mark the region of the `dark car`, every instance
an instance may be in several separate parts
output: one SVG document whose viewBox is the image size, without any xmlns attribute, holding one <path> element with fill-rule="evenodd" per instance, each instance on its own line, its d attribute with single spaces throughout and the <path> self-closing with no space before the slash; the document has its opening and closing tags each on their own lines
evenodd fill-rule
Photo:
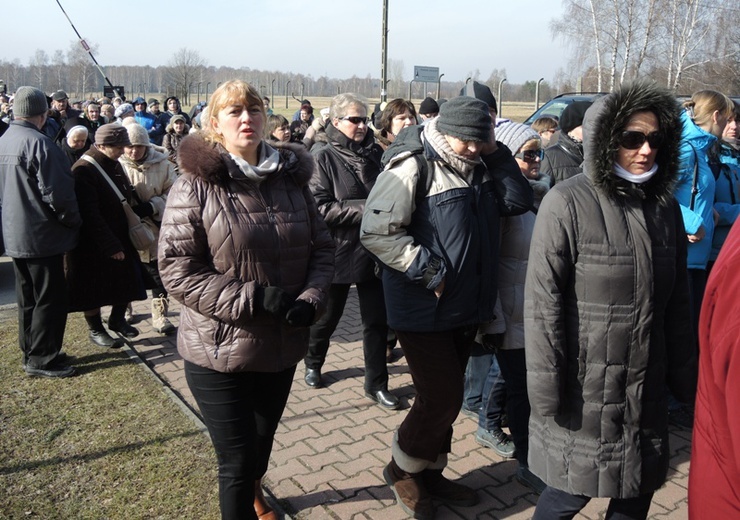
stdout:
<svg viewBox="0 0 740 520">
<path fill-rule="evenodd" d="M 593 101 L 598 98 L 607 94 L 603 92 L 585 92 L 581 93 L 566 93 L 558 95 L 547 102 L 525 120 L 522 124 L 531 125 L 537 119 L 544 116 L 553 117 L 558 120 L 564 109 L 570 104 L 576 101 Z"/>
</svg>

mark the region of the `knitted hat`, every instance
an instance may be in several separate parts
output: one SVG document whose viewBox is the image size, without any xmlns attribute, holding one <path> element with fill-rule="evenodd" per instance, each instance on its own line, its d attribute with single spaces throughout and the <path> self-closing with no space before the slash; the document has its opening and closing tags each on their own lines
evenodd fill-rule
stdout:
<svg viewBox="0 0 740 520">
<path fill-rule="evenodd" d="M 460 96 L 449 101 L 440 108 L 440 113 L 437 122 L 437 128 L 442 134 L 452 136 L 465 141 L 478 141 L 485 142 L 489 140 L 492 128 L 492 121 L 488 111 L 488 106 L 481 100 L 465 96 Z"/>
<path fill-rule="evenodd" d="M 587 109 L 592 105 L 592 101 L 574 101 L 565 108 L 560 117 L 560 129 L 567 134 L 569 132 L 575 128 L 582 125 L 584 116 Z"/>
<path fill-rule="evenodd" d="M 95 134 L 95 141 L 96 145 L 115 146 L 129 146 L 131 145 L 126 128 L 120 124 L 116 123 L 109 123 L 99 127 Z"/>
<path fill-rule="evenodd" d="M 152 106 L 153 105 L 158 105 L 161 103 L 155 98 L 150 98 L 148 101 L 148 105 Z"/>
<path fill-rule="evenodd" d="M 490 109 L 494 110 L 498 113 L 496 100 L 489 87 L 476 81 L 474 81 L 466 85 L 460 92 L 460 96 L 469 96 L 480 100 L 486 103 Z"/>
<path fill-rule="evenodd" d="M 438 113 L 440 108 L 437 103 L 434 99 L 430 97 L 426 97 L 420 104 L 419 113 L 425 115 Z"/>
<path fill-rule="evenodd" d="M 61 101 L 69 98 L 66 92 L 62 90 L 58 90 L 52 94 L 52 100 L 57 101 Z"/>
<path fill-rule="evenodd" d="M 132 146 L 138 145 L 147 146 L 151 145 L 148 133 L 146 129 L 142 125 L 138 124 L 133 124 L 125 126 L 127 131 L 129 139 Z"/>
<path fill-rule="evenodd" d="M 37 116 L 43 114 L 48 111 L 49 107 L 46 96 L 43 91 L 31 86 L 22 86 L 17 91 L 14 98 L 13 107 L 14 116 L 18 118 L 27 118 Z"/>
<path fill-rule="evenodd" d="M 115 110 L 114 115 L 117 119 L 129 112 L 134 112 L 134 109 L 132 105 L 128 103 L 123 103 Z"/>
<path fill-rule="evenodd" d="M 514 122 L 509 121 L 497 126 L 495 131 L 496 139 L 508 147 L 513 154 L 517 153 L 525 143 L 533 139 L 540 139 L 540 135 L 529 126 Z"/>
</svg>

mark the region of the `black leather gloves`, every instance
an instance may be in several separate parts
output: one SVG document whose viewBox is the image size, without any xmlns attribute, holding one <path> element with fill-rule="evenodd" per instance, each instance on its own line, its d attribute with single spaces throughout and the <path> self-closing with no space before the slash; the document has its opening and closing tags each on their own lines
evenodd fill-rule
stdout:
<svg viewBox="0 0 740 520">
<path fill-rule="evenodd" d="M 265 311 L 277 317 L 281 318 L 285 317 L 286 313 L 293 307 L 295 300 L 289 294 L 279 287 L 271 286 L 264 287 L 258 286 L 255 289 L 254 300 L 255 312 Z"/>
<path fill-rule="evenodd" d="M 311 325 L 315 314 L 315 309 L 311 304 L 303 300 L 296 300 L 292 307 L 288 311 L 286 315 L 286 320 L 290 326 L 297 327 L 307 327 Z"/>
</svg>

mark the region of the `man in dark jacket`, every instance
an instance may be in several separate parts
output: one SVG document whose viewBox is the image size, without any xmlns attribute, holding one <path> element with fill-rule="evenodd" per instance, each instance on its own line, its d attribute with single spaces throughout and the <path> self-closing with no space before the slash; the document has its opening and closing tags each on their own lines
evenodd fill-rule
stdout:
<svg viewBox="0 0 740 520">
<path fill-rule="evenodd" d="M 361 229 L 361 242 L 383 265 L 383 281 L 390 328 L 394 329 L 402 346 L 417 393 L 412 408 L 393 438 L 391 461 L 383 473 L 401 508 L 416 518 L 431 518 L 434 513 L 431 497 L 456 505 L 474 505 L 478 499 L 474 490 L 450 481 L 441 475 L 451 448 L 452 426 L 462 405 L 465 369 L 478 324 L 492 319 L 495 300 L 500 216 L 522 214 L 533 206 L 533 193 L 508 149 L 494 141 L 493 123 L 486 102 L 463 95 L 442 105 L 439 116 L 422 127 L 405 128 L 385 153 L 386 169 L 378 178 L 366 202 Z"/>
<path fill-rule="evenodd" d="M 6 134 L 0 141 L 0 201 L 2 205 L 2 222 L 6 254 L 13 258 L 19 314 L 19 342 L 23 355 L 23 366 L 28 375 L 46 377 L 68 377 L 75 374 L 75 368 L 64 363 L 60 356 L 67 317 L 67 293 L 63 265 L 63 254 L 76 246 L 81 219 L 74 191 L 74 183 L 68 162 L 61 149 L 40 131 L 47 119 L 48 104 L 44 92 L 32 87 L 20 87 L 16 95 L 14 105 L 15 118 Z"/>
<path fill-rule="evenodd" d="M 585 112 L 591 105 L 592 101 L 575 101 L 566 107 L 561 116 L 560 123 L 560 131 L 556 143 L 545 149 L 540 169 L 541 174 L 549 175 L 552 180 L 552 185 L 576 175 L 582 171 L 583 153 L 583 144 L 582 123 Z"/>
</svg>

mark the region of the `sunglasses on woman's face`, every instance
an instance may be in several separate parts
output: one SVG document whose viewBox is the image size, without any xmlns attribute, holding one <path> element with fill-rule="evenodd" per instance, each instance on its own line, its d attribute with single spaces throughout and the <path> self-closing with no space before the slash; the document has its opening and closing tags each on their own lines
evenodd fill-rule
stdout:
<svg viewBox="0 0 740 520">
<path fill-rule="evenodd" d="M 514 156 L 518 158 L 527 163 L 533 163 L 538 160 L 542 160 L 544 156 L 544 152 L 541 148 L 539 149 L 522 151 Z"/>
<path fill-rule="evenodd" d="M 354 125 L 358 125 L 362 123 L 367 125 L 368 118 L 366 117 L 354 116 L 346 116 L 339 119 L 342 120 L 348 121 Z"/>
<path fill-rule="evenodd" d="M 647 134 L 637 131 L 624 131 L 621 135 L 619 144 L 624 148 L 630 150 L 635 150 L 641 148 L 644 144 L 647 141 L 651 149 L 657 149 L 661 144 L 663 140 L 663 135 L 659 132 L 654 132 Z"/>
</svg>

